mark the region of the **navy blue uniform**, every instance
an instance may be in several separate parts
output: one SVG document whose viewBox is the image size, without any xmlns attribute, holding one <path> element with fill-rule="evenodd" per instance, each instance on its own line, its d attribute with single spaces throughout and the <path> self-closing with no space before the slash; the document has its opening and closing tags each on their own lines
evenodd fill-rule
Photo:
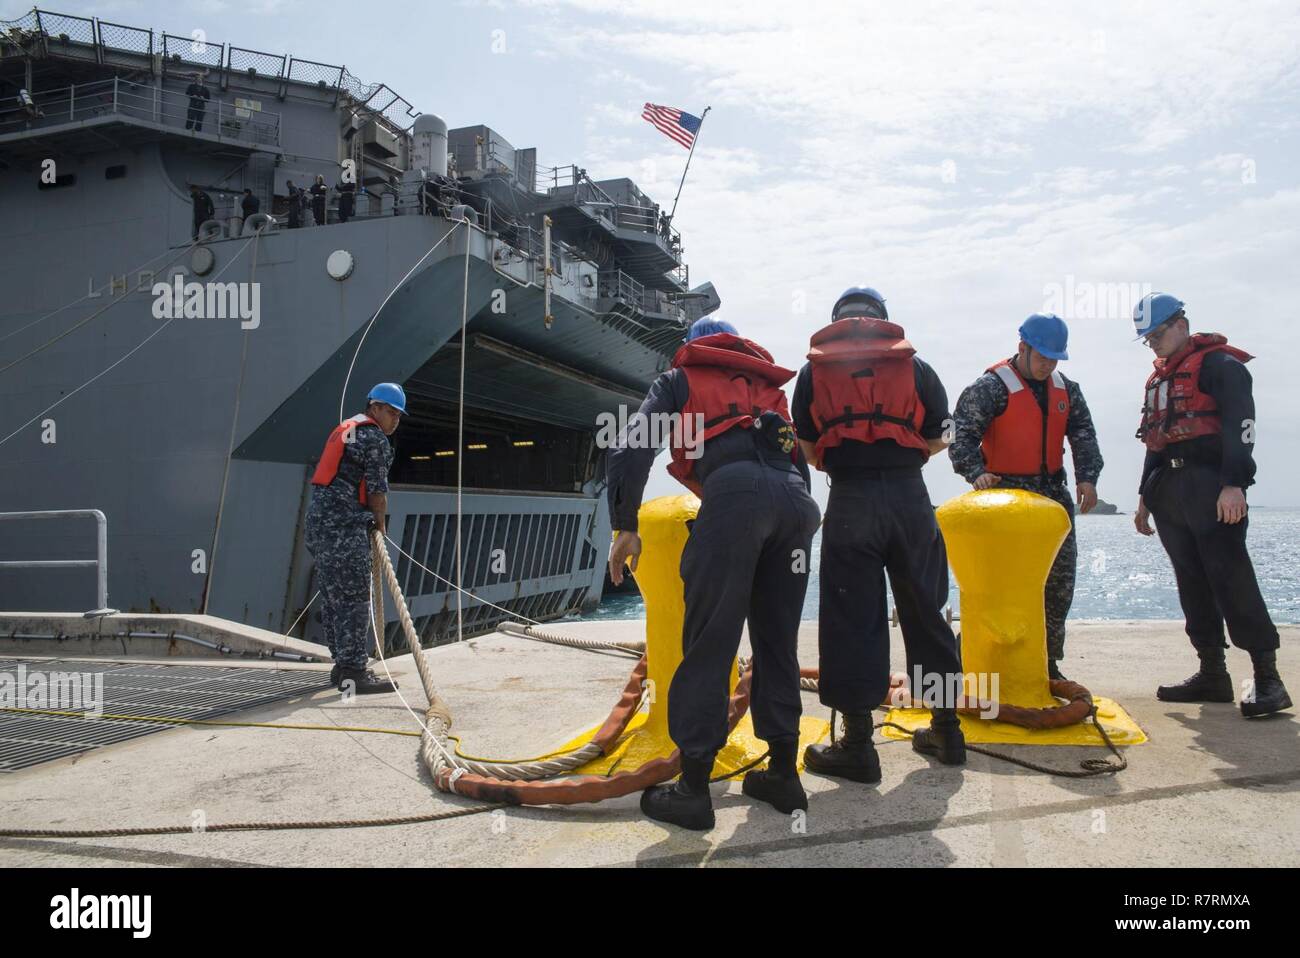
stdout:
<svg viewBox="0 0 1300 958">
<path fill-rule="evenodd" d="M 754 658 L 750 707 L 756 735 L 768 743 L 797 742 L 801 711 L 797 651 L 798 628 L 807 587 L 811 542 L 819 521 L 819 509 L 808 493 L 807 466 L 765 452 L 752 429 L 735 427 L 705 442 L 691 474 L 703 487 L 702 503 L 681 558 L 680 571 L 684 584 L 683 660 L 673 677 L 669 698 L 669 734 L 685 757 L 709 761 L 727 741 L 728 680 L 747 619 Z M 621 531 L 637 530 L 637 513 L 656 449 L 614 448 L 607 457 L 608 494 L 613 527 Z M 684 370 L 672 369 L 657 378 L 638 411 L 645 416 L 680 412 L 689 397 Z"/>
<path fill-rule="evenodd" d="M 925 675 L 961 672 L 957 642 L 941 611 L 948 594 L 947 553 L 920 470 L 928 454 L 887 439 L 869 443 L 849 439 L 826 451 L 823 463 L 832 484 L 821 541 L 819 627 L 819 697 L 823 704 L 849 715 L 865 715 L 884 701 L 889 685 L 889 631 L 885 573 L 893 590 L 905 644 L 909 674 L 918 666 Z M 917 394 L 926 412 L 919 432 L 924 439 L 941 439 L 948 416 L 947 393 L 931 366 L 913 356 Z M 791 411 L 799 439 L 815 444 L 821 435 L 811 412 L 816 368 L 807 363 L 798 377 Z"/>
<path fill-rule="evenodd" d="M 393 451 L 387 437 L 377 425 L 358 424 L 352 441 L 343 443 L 343 454 L 331 484 L 313 486 L 311 505 L 306 518 L 305 543 L 316 561 L 317 581 L 324 601 L 321 616 L 325 639 L 336 663 L 345 668 L 363 669 L 367 666 L 371 623 L 371 554 L 369 533 L 375 521 L 372 512 L 359 501 L 359 485 L 364 478 L 368 494 L 386 494 Z"/>
<path fill-rule="evenodd" d="M 1216 504 L 1223 486 L 1249 487 L 1254 481 L 1255 467 L 1251 442 L 1255 413 L 1250 372 L 1238 359 L 1223 353 L 1211 353 L 1204 358 L 1198 383 L 1200 389 L 1211 396 L 1219 408 L 1223 433 L 1168 444 L 1163 450 L 1147 452 L 1139 492 L 1156 523 L 1157 533 L 1172 562 L 1188 635 L 1198 651 L 1225 649 L 1224 623 L 1234 645 L 1251 652 L 1277 650 L 1280 639 L 1260 590 L 1246 544 L 1248 517 L 1233 525 L 1217 521 Z"/>
</svg>

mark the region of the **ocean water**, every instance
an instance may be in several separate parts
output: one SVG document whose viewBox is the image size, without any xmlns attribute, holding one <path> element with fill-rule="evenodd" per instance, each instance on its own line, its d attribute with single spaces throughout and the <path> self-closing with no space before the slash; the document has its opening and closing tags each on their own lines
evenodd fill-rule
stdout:
<svg viewBox="0 0 1300 958">
<path fill-rule="evenodd" d="M 1157 537 L 1142 537 L 1136 532 L 1130 515 L 1080 517 L 1077 522 L 1079 556 L 1075 597 L 1069 617 L 1092 619 L 1182 619 L 1172 567 Z M 1252 507 L 1247 542 L 1261 589 L 1275 623 L 1300 624 L 1300 510 Z M 639 595 L 606 597 L 597 611 L 583 619 L 627 619 L 643 617 L 645 608 Z M 817 618 L 819 539 L 813 540 L 812 575 L 802 618 Z M 954 580 L 948 598 L 955 614 L 960 614 L 959 594 Z"/>
</svg>

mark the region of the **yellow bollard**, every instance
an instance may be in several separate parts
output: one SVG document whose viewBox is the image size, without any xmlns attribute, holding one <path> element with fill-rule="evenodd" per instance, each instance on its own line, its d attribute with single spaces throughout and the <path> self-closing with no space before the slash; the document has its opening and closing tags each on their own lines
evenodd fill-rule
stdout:
<svg viewBox="0 0 1300 958">
<path fill-rule="evenodd" d="M 1070 521 L 1065 508 L 1047 497 L 1015 489 L 993 489 L 967 493 L 948 501 L 935 514 L 945 539 L 949 562 L 961 591 L 962 662 L 968 678 L 966 697 L 977 698 L 977 683 L 968 677 L 982 677 L 985 690 L 991 687 L 989 676 L 999 675 L 997 699 L 1006 704 L 1032 708 L 1051 708 L 1060 704 L 1051 696 L 1048 685 L 1044 588 L 1052 563 L 1069 531 Z"/>
<path fill-rule="evenodd" d="M 682 633 L 684 618 L 684 586 L 679 573 L 680 559 L 689 535 L 688 522 L 695 519 L 700 502 L 693 494 L 671 497 L 661 497 L 644 504 L 637 515 L 643 549 L 634 577 L 645 603 L 647 648 L 647 688 L 649 696 L 649 711 L 643 730 L 643 734 L 668 738 L 668 697 L 671 680 L 683 658 Z M 728 685 L 729 695 L 734 690 L 739 677 L 735 662 Z"/>
<path fill-rule="evenodd" d="M 645 603 L 646 619 L 648 711 L 633 718 L 623 737 L 610 753 L 576 770 L 580 774 L 604 774 L 635 769 L 649 760 L 667 756 L 676 749 L 668 734 L 668 703 L 671 680 L 683 657 L 684 588 L 679 572 L 681 556 L 690 532 L 688 524 L 698 513 L 700 502 L 693 494 L 653 499 L 643 504 L 637 516 L 643 546 L 635 577 Z M 749 713 L 745 714 L 716 758 L 714 776 L 734 772 L 761 757 L 766 746 L 754 736 Z M 827 722 L 806 718 L 801 721 L 801 744 L 818 741 L 829 732 Z M 561 752 L 585 743 L 595 731 L 594 727 L 562 748 Z M 734 661 L 728 689 L 733 692 L 740 674 Z"/>
<path fill-rule="evenodd" d="M 1067 510 L 1047 497 L 1013 488 L 969 492 L 948 501 L 936 511 L 961 599 L 961 650 L 967 700 L 986 699 L 1024 708 L 1055 708 L 1063 703 L 1052 696 L 1048 682 L 1044 588 L 1052 564 L 1070 529 Z M 968 742 L 1103 745 L 1098 732 L 1084 724 L 1050 729 L 1032 729 L 964 713 L 960 719 Z M 1094 696 L 1099 718 L 1115 744 L 1137 744 L 1147 740 L 1143 732 L 1117 702 Z M 929 724 L 928 709 L 892 709 L 887 719 L 912 730 Z M 904 734 L 887 727 L 882 731 L 886 738 L 905 738 Z"/>
</svg>

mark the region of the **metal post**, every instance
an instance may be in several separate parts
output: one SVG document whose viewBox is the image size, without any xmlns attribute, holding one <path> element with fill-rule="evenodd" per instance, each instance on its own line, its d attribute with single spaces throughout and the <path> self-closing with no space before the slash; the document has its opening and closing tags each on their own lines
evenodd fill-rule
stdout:
<svg viewBox="0 0 1300 958">
<path fill-rule="evenodd" d="M 75 119 L 75 111 L 74 107 L 75 99 L 75 85 L 71 85 L 69 88 L 69 99 L 70 103 L 69 110 L 69 117 L 70 121 Z"/>
<path fill-rule="evenodd" d="M 99 510 L 93 510 L 97 526 L 97 604 L 94 612 L 100 614 L 107 614 L 108 610 L 107 599 L 107 520 L 105 514 Z"/>
<path fill-rule="evenodd" d="M 544 327 L 549 330 L 555 320 L 551 312 L 552 275 L 553 273 L 551 255 L 552 231 L 552 221 L 549 215 L 543 215 L 544 295 Z"/>
<path fill-rule="evenodd" d="M 117 114 L 119 109 L 118 102 L 118 78 L 114 76 L 113 83 L 113 113 Z"/>
<path fill-rule="evenodd" d="M 72 509 L 0 513 L 0 520 L 20 520 L 87 517 L 93 517 L 97 522 L 96 545 L 96 560 L 16 560 L 0 561 L 0 569 L 17 568 L 80 568 L 95 566 L 97 574 L 96 597 L 98 606 L 84 615 L 89 618 L 114 614 L 118 611 L 107 606 L 107 518 L 100 509 Z"/>
<path fill-rule="evenodd" d="M 700 125 L 697 129 L 693 139 L 686 163 L 676 196 L 675 195 L 673 206 L 668 218 L 670 223 L 674 216 L 679 197 L 687 174 L 695 146 L 698 141 L 702 128 L 704 120 L 712 107 L 706 107 L 700 118 Z"/>
</svg>

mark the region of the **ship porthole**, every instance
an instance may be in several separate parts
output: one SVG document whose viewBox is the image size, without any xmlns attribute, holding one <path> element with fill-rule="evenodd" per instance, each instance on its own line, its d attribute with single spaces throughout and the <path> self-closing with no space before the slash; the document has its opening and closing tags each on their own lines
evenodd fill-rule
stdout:
<svg viewBox="0 0 1300 958">
<path fill-rule="evenodd" d="M 203 276 L 208 274 L 212 270 L 215 263 L 215 259 L 214 255 L 210 249 L 206 247 L 198 247 L 193 252 L 191 258 L 191 268 L 196 275 Z"/>
<path fill-rule="evenodd" d="M 351 253 L 345 250 L 336 250 L 327 257 L 326 267 L 328 274 L 337 281 L 342 281 L 350 276 L 354 268 L 354 259 Z"/>
</svg>

